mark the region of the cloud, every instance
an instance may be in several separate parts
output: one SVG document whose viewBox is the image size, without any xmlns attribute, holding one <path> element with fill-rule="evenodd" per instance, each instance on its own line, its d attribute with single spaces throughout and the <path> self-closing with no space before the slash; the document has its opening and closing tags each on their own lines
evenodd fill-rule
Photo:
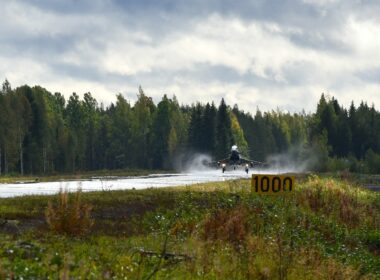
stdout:
<svg viewBox="0 0 380 280">
<path fill-rule="evenodd" d="M 220 101 L 223 96 L 229 104 L 237 103 L 244 110 L 254 112 L 257 107 L 263 110 L 280 109 L 291 111 L 314 111 L 321 92 L 328 92 L 347 106 L 352 100 L 358 103 L 363 99 L 380 107 L 379 83 L 376 75 L 380 66 L 380 23 L 376 14 L 380 11 L 380 4 L 374 1 L 353 1 L 324 0 L 274 1 L 193 1 L 191 5 L 185 0 L 144 1 L 73 1 L 32 1 L 8 1 L 3 5 L 2 20 L 0 27 L 0 78 L 8 78 L 14 86 L 39 84 L 51 91 L 60 91 L 67 96 L 74 91 L 81 94 L 91 91 L 98 100 L 107 104 L 114 101 L 116 93 L 121 92 L 134 101 L 139 84 L 156 102 L 166 93 L 175 94 L 181 103 Z"/>
</svg>

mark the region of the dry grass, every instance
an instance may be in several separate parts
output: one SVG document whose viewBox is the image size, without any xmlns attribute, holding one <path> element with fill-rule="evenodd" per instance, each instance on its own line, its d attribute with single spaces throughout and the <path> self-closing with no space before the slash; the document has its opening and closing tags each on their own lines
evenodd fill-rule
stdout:
<svg viewBox="0 0 380 280">
<path fill-rule="evenodd" d="M 231 243 L 235 248 L 239 248 L 246 240 L 249 231 L 248 226 L 249 226 L 247 218 L 247 210 L 242 207 L 237 207 L 233 209 L 220 209 L 215 211 L 207 216 L 203 223 L 202 239 L 206 241 L 219 241 Z"/>
<path fill-rule="evenodd" d="M 54 232 L 59 234 L 78 235 L 82 235 L 88 232 L 93 225 L 93 221 L 90 215 L 92 207 L 89 205 L 82 203 L 80 198 L 81 192 L 80 188 L 76 193 L 72 202 L 69 201 L 69 192 L 61 190 L 58 196 L 58 203 L 54 207 L 53 202 L 49 201 L 47 208 L 45 212 L 46 221 L 50 229 Z"/>
<path fill-rule="evenodd" d="M 375 279 L 370 275 L 362 275 L 359 270 L 352 267 L 342 264 L 331 258 L 326 258 L 317 250 L 304 248 L 298 251 L 295 264 L 289 271 L 286 279 L 324 279 L 339 280 L 360 279 L 364 280 L 369 279 Z"/>
<path fill-rule="evenodd" d="M 359 222 L 363 217 L 370 218 L 374 215 L 372 207 L 368 207 L 368 203 L 361 202 L 359 198 L 362 191 L 355 187 L 346 183 L 343 185 L 332 179 L 322 179 L 318 177 L 311 177 L 307 183 L 305 188 L 298 194 L 297 199 L 298 203 L 309 208 L 314 212 L 324 214 L 328 216 L 336 216 L 340 222 L 352 228 L 356 227 L 360 224 Z"/>
</svg>

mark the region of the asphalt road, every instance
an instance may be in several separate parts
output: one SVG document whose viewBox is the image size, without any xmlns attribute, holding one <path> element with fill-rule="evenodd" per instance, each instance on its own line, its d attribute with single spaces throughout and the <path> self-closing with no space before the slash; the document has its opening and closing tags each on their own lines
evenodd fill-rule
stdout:
<svg viewBox="0 0 380 280">
<path fill-rule="evenodd" d="M 380 185 L 364 185 L 364 187 L 368 189 L 373 191 L 380 192 Z"/>
<path fill-rule="evenodd" d="M 156 188 L 163 187 L 180 186 L 206 182 L 232 180 L 233 179 L 244 178 L 248 178 L 252 175 L 244 173 L 244 170 L 240 170 L 230 171 L 223 174 L 220 170 L 208 170 L 210 171 L 184 173 L 178 174 L 153 174 L 148 176 L 128 177 L 123 178 L 117 177 L 98 177 L 88 180 L 84 180 L 80 181 L 76 180 L 70 181 L 23 183 L 11 184 L 0 184 L 0 197 L 12 197 L 26 195 L 55 194 L 61 189 L 66 189 L 69 191 L 75 191 L 80 187 L 84 191 L 118 190 L 125 189 L 143 189 L 152 187 Z"/>
<path fill-rule="evenodd" d="M 68 181 L 26 183 L 10 184 L 0 184 L 0 197 L 13 197 L 25 195 L 44 195 L 55 194 L 61 189 L 66 189 L 69 191 L 76 191 L 79 187 L 84 191 L 91 191 L 133 189 L 155 188 L 177 186 L 189 185 L 208 182 L 232 180 L 242 178 L 250 178 L 252 173 L 258 174 L 263 173 L 275 174 L 288 172 L 291 170 L 251 170 L 248 175 L 241 169 L 237 170 L 233 170 L 223 173 L 219 170 L 214 170 L 200 171 L 176 174 L 152 174 L 148 176 L 127 177 L 123 178 L 117 177 L 95 177 L 90 180 L 84 180 L 80 181 L 76 180 Z M 380 191 L 380 186 L 376 185 L 367 185 L 366 188 L 375 191 Z"/>
</svg>

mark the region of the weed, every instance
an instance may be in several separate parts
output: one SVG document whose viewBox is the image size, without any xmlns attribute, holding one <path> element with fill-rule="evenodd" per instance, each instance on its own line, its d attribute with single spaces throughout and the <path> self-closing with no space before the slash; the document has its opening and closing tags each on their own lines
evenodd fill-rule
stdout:
<svg viewBox="0 0 380 280">
<path fill-rule="evenodd" d="M 0 279 L 5 279 L 6 277 L 5 271 L 4 271 L 2 266 L 0 262 Z"/>
<path fill-rule="evenodd" d="M 239 248 L 246 240 L 248 232 L 248 228 L 247 211 L 245 208 L 239 206 L 232 209 L 220 209 L 215 211 L 206 217 L 203 223 L 203 232 L 202 236 L 205 241 L 224 241 L 229 243 L 235 246 L 235 248 Z"/>
<path fill-rule="evenodd" d="M 82 203 L 80 198 L 81 194 L 80 188 L 76 193 L 73 202 L 69 203 L 69 194 L 67 190 L 64 191 L 61 189 L 58 195 L 58 203 L 55 207 L 50 200 L 46 209 L 45 214 L 46 221 L 50 229 L 54 232 L 59 234 L 78 235 L 82 235 L 88 232 L 92 226 L 93 222 L 90 216 L 91 211 L 92 207 L 90 205 Z"/>
<path fill-rule="evenodd" d="M 379 256 L 380 258 L 380 231 L 376 230 L 378 231 L 372 231 L 368 232 L 367 237 L 365 241 L 368 246 L 370 251 L 375 255 Z"/>
<path fill-rule="evenodd" d="M 313 212 L 336 218 L 342 223 L 352 228 L 357 226 L 367 220 L 374 219 L 376 216 L 376 211 L 373 204 L 364 201 L 360 201 L 359 196 L 360 192 L 357 187 L 350 185 L 346 182 L 345 184 L 332 179 L 322 179 L 316 176 L 312 176 L 306 184 L 307 185 L 297 197 L 297 202 L 301 205 L 306 206 Z M 373 225 L 376 221 L 369 221 Z"/>
</svg>

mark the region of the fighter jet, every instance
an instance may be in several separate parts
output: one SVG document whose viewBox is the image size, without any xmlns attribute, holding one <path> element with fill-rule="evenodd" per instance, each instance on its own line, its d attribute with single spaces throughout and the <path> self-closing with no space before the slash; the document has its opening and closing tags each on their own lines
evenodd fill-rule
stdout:
<svg viewBox="0 0 380 280">
<path fill-rule="evenodd" d="M 237 167 L 244 166 L 245 172 L 248 173 L 250 167 L 259 166 L 264 167 L 262 166 L 266 166 L 266 164 L 262 162 L 252 160 L 248 159 L 242 157 L 238 149 L 237 145 L 232 145 L 231 150 L 229 157 L 219 160 L 216 162 L 217 166 L 222 168 L 222 172 L 224 173 L 228 167 L 232 167 L 234 171 Z"/>
</svg>

